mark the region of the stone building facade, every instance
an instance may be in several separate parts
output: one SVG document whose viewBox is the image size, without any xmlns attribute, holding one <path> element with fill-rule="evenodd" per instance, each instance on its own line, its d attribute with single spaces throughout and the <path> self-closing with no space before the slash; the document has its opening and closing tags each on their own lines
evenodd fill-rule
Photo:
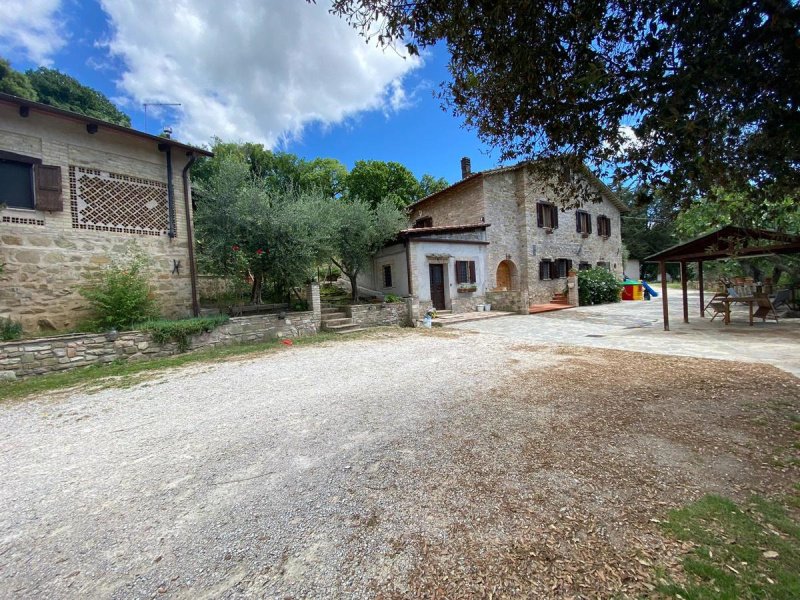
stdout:
<svg viewBox="0 0 800 600">
<path fill-rule="evenodd" d="M 191 208 L 188 166 L 196 156 L 211 153 L 197 148 L 0 93 L 0 265 L 0 316 L 21 322 L 25 331 L 73 329 L 87 314 L 87 302 L 78 292 L 89 276 L 136 249 L 147 258 L 153 291 L 163 316 L 190 316 L 193 311 L 193 253 L 191 249 Z"/>
<path fill-rule="evenodd" d="M 411 220 L 417 228 L 449 227 L 471 223 L 486 224 L 486 242 L 485 272 L 487 299 L 493 300 L 494 307 L 525 312 L 530 305 L 550 302 L 554 295 L 564 293 L 567 288 L 567 275 L 570 268 L 605 267 L 622 278 L 623 266 L 620 214 L 628 209 L 607 187 L 586 169 L 572 175 L 576 183 L 594 191 L 598 201 L 585 203 L 575 208 L 564 208 L 563 198 L 554 182 L 545 178 L 529 163 L 475 173 L 469 172 L 469 162 L 467 158 L 462 163 L 462 180 L 442 191 L 422 199 L 409 207 Z"/>
</svg>

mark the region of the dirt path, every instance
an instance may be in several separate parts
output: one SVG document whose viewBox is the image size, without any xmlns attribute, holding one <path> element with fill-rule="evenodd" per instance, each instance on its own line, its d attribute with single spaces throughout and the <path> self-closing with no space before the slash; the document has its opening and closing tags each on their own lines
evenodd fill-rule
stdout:
<svg viewBox="0 0 800 600">
<path fill-rule="evenodd" d="M 443 332 L 401 332 L 326 346 L 293 349 L 261 359 L 184 369 L 137 388 L 0 405 L 0 455 L 4 484 L 0 490 L 0 597 L 40 598 L 219 597 L 452 597 L 487 596 L 546 597 L 638 595 L 649 590 L 657 564 L 670 570 L 682 548 L 662 537 L 657 521 L 669 510 L 710 492 L 741 498 L 752 490 L 769 495 L 783 492 L 797 477 L 797 432 L 791 419 L 800 419 L 799 380 L 770 367 L 590 349 L 508 345 L 494 336 Z M 621 365 L 640 374 L 634 382 L 621 375 Z"/>
</svg>

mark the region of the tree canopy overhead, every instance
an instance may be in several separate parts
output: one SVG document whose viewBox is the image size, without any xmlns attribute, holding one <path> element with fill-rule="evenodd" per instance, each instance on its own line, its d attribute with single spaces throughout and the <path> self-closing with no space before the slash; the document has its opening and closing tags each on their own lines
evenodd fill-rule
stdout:
<svg viewBox="0 0 800 600">
<path fill-rule="evenodd" d="M 800 10 L 792 0 L 431 0 L 400 2 L 393 0 L 333 0 L 331 11 L 383 44 L 404 43 L 411 53 L 444 40 L 450 52 L 450 81 L 443 84 L 441 97 L 485 142 L 500 149 L 504 159 L 568 155 L 606 173 L 612 172 L 617 182 L 634 180 L 644 192 L 658 188 L 671 202 L 683 204 L 721 189 L 745 190 L 750 198 L 797 197 L 800 179 Z"/>
</svg>

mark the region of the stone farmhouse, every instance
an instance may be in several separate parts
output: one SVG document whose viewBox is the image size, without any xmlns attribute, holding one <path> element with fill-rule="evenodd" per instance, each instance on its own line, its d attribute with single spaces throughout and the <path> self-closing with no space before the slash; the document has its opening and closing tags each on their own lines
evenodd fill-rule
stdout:
<svg viewBox="0 0 800 600">
<path fill-rule="evenodd" d="M 599 201 L 581 204 L 575 209 L 564 209 L 551 181 L 544 179 L 530 162 L 481 172 L 471 173 L 469 158 L 462 160 L 462 179 L 448 188 L 417 201 L 408 208 L 413 228 L 402 231 L 396 242 L 386 247 L 374 257 L 371 272 L 365 273 L 364 286 L 383 293 L 418 296 L 421 310 L 431 307 L 456 312 L 472 311 L 479 304 L 492 303 L 492 308 L 527 313 L 531 305 L 546 303 L 566 291 L 568 270 L 603 267 L 622 277 L 623 269 L 620 216 L 627 208 L 612 191 L 586 169 L 572 175 L 577 184 L 587 187 Z"/>
<path fill-rule="evenodd" d="M 10 95 L 0 93 L 0 305 L 0 316 L 20 321 L 26 331 L 73 328 L 86 313 L 86 300 L 77 292 L 90 273 L 122 256 L 134 245 L 150 259 L 156 297 L 163 315 L 184 317 L 198 312 L 192 233 L 191 190 L 188 170 L 198 155 L 211 156 L 208 151 Z"/>
</svg>

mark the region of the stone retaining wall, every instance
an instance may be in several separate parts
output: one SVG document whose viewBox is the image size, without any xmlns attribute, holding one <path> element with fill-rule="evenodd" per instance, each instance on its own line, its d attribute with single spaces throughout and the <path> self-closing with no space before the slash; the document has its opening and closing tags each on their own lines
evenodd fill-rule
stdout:
<svg viewBox="0 0 800 600">
<path fill-rule="evenodd" d="M 363 327 L 386 326 L 396 325 L 405 326 L 410 324 L 407 307 L 406 303 L 398 303 L 367 304 L 346 306 L 346 311 L 349 317 L 353 319 L 353 323 Z"/>
<path fill-rule="evenodd" d="M 176 342 L 160 344 L 154 342 L 150 334 L 138 330 L 114 334 L 76 334 L 0 343 L 0 379 L 9 379 L 66 370 L 116 361 L 139 360 L 170 356 L 179 353 Z M 291 338 L 316 334 L 318 330 L 318 323 L 312 311 L 287 314 L 284 320 L 277 315 L 263 315 L 234 318 L 210 332 L 196 335 L 191 338 L 190 351 L 241 343 L 266 341 L 281 338 Z"/>
<path fill-rule="evenodd" d="M 523 295 L 521 291 L 496 291 L 492 292 L 487 292 L 486 297 L 487 302 L 491 304 L 492 310 L 514 312 L 522 312 L 527 313 L 528 309 L 527 302 L 523 300 Z"/>
</svg>

